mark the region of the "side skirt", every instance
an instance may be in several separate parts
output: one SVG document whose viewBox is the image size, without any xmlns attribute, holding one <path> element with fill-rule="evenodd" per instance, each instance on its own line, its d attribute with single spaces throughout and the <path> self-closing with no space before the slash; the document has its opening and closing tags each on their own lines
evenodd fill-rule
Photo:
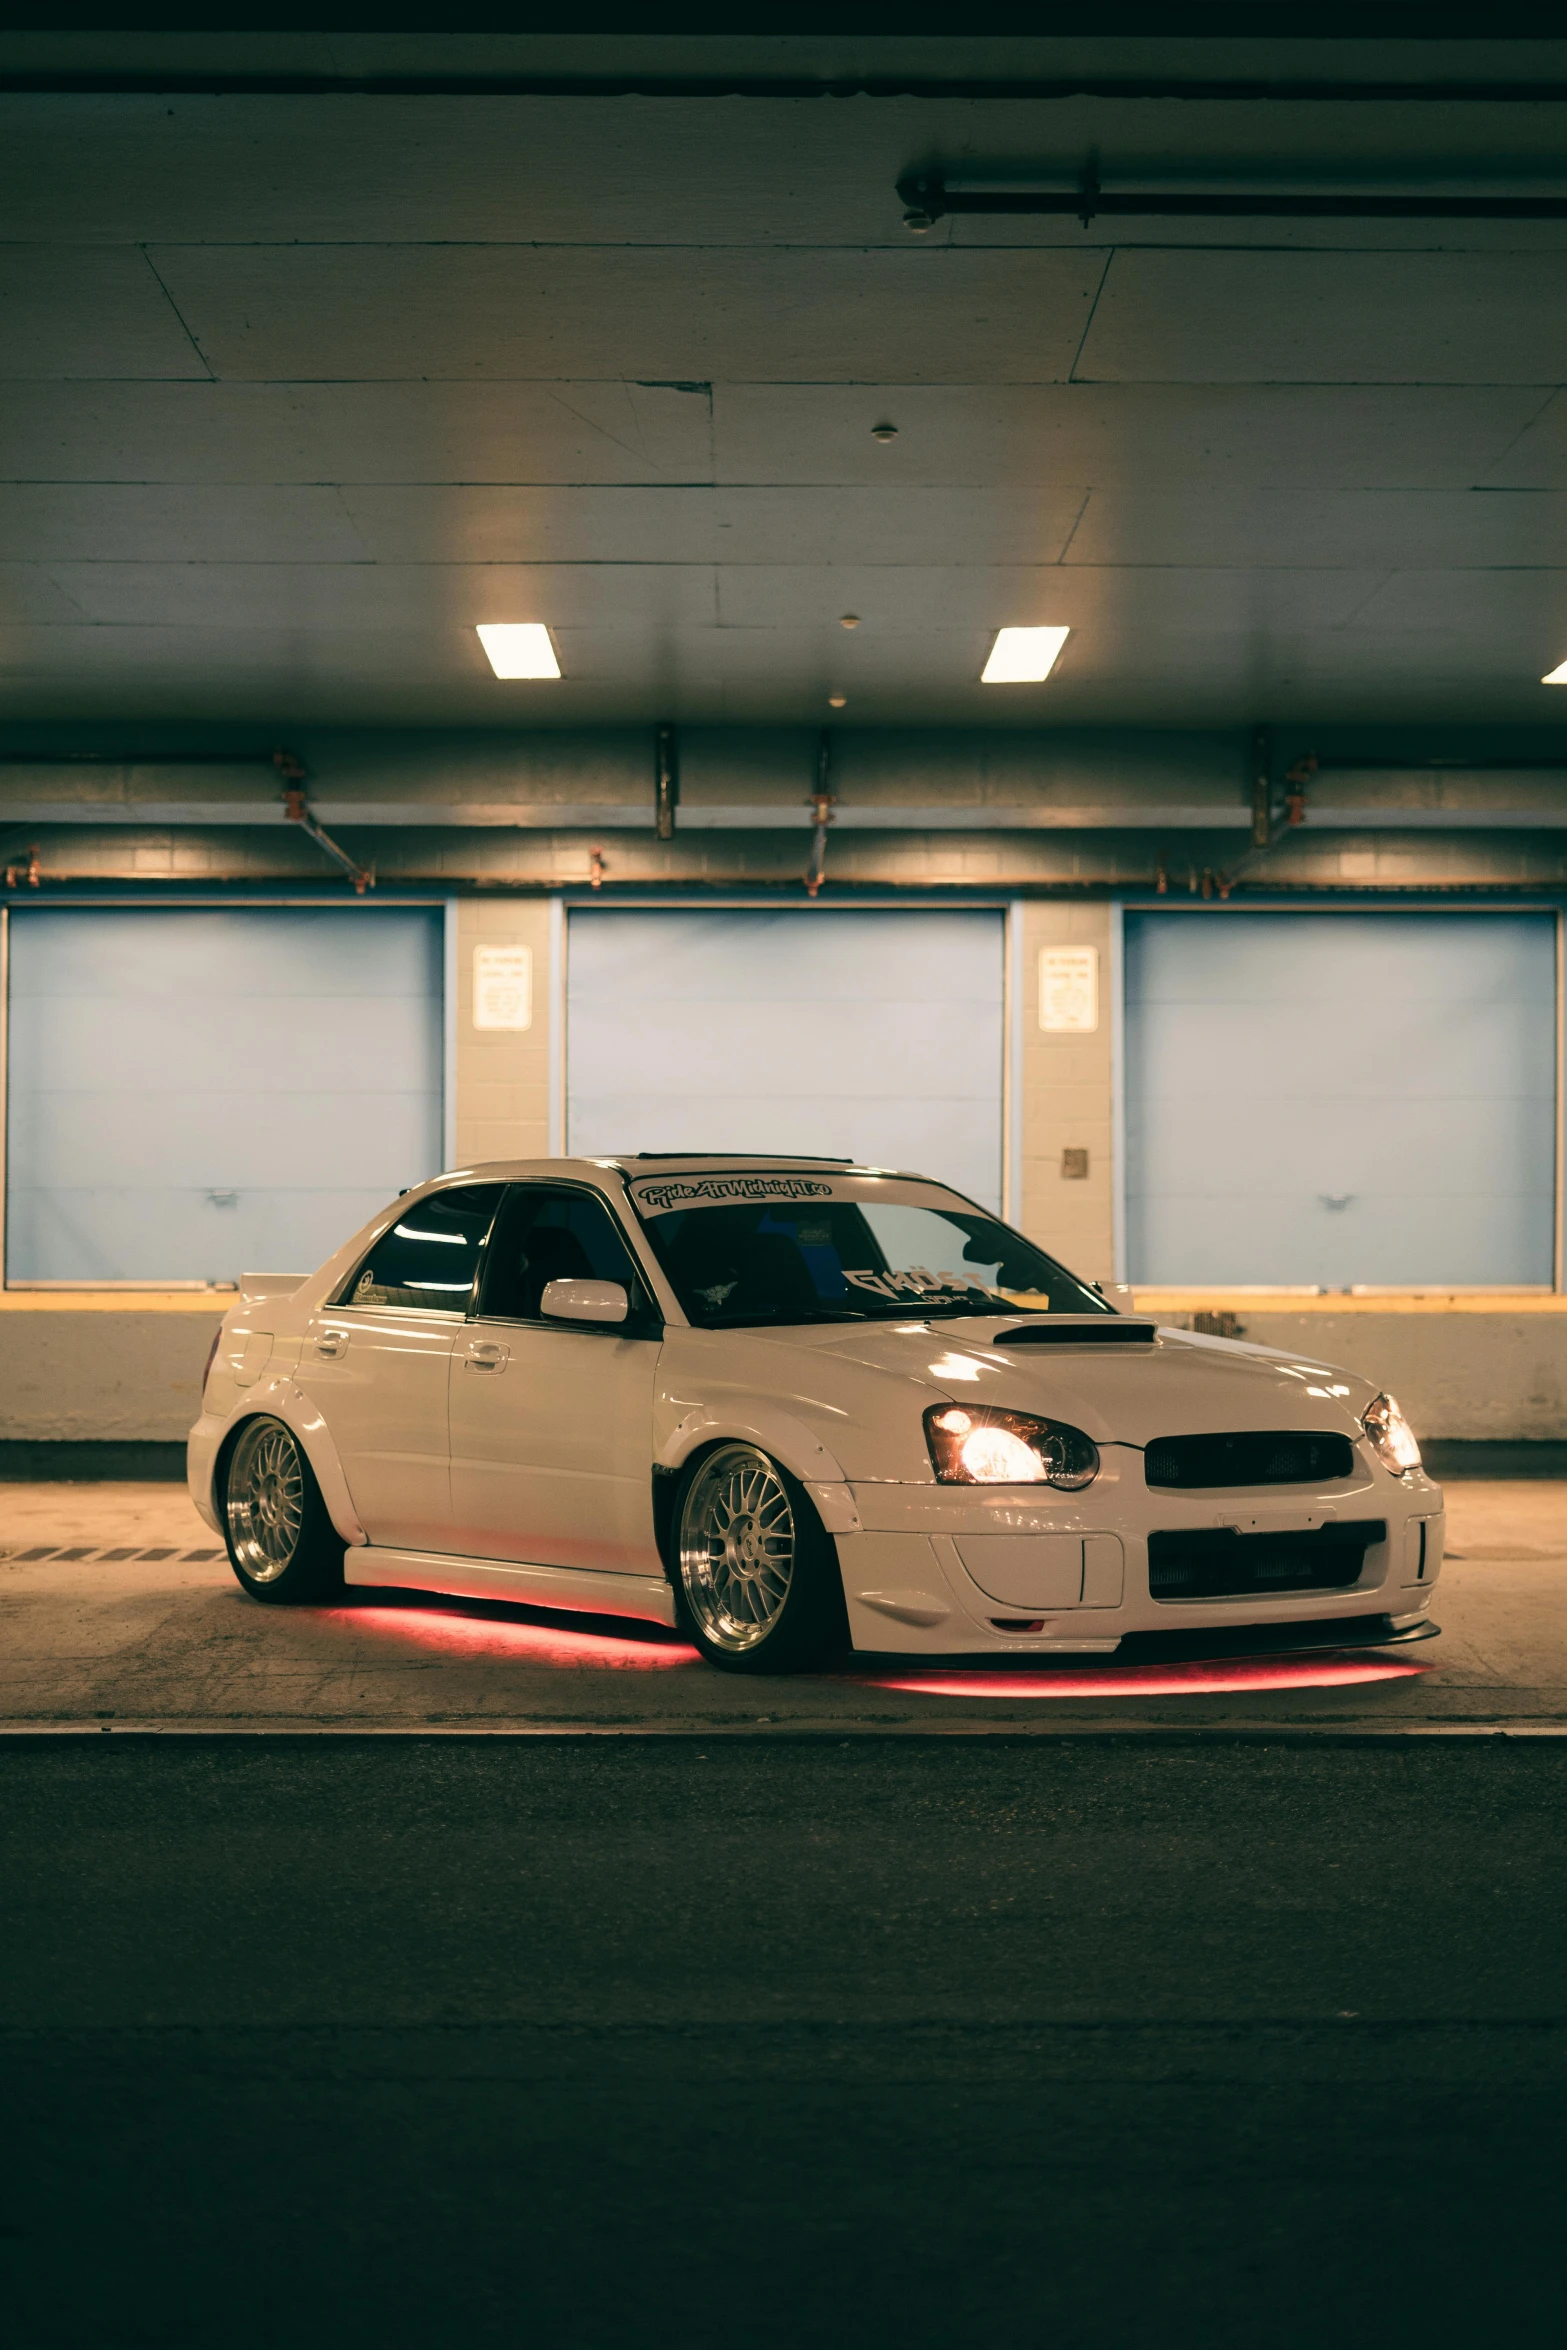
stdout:
<svg viewBox="0 0 1567 2350">
<path fill-rule="evenodd" d="M 361 1546 L 346 1549 L 343 1576 L 348 1585 L 403 1588 L 460 1597 L 506 1600 L 569 1611 L 635 1618 L 674 1627 L 674 1591 L 665 1579 L 590 1570 L 471 1560 L 450 1555 Z"/>
</svg>

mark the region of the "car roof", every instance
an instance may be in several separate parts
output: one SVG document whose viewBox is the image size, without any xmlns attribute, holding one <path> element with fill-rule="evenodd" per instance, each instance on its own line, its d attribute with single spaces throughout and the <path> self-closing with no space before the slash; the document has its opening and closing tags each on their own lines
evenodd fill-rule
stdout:
<svg viewBox="0 0 1567 2350">
<path fill-rule="evenodd" d="M 601 1182 L 607 1174 L 619 1174 L 628 1180 L 656 1172 L 706 1171 L 732 1169 L 737 1171 L 817 1167 L 848 1173 L 895 1176 L 905 1180 L 934 1180 L 898 1169 L 860 1164 L 848 1158 L 712 1152 L 644 1153 L 491 1161 L 445 1171 L 433 1180 L 444 1185 L 455 1181 L 572 1179 Z"/>
</svg>

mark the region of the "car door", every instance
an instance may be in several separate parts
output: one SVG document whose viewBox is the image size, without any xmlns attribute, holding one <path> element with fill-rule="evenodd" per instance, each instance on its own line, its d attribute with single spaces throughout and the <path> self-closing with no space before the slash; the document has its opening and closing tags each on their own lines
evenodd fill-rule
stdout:
<svg viewBox="0 0 1567 2350">
<path fill-rule="evenodd" d="M 504 1184 L 457 1186 L 411 1203 L 379 1239 L 338 1293 L 338 1302 L 315 1313 L 302 1343 L 298 1383 L 319 1411 L 340 1460 L 356 1511 L 372 1542 L 383 1547 L 446 1551 L 451 1543 L 447 1413 L 449 1364 L 455 1339 L 465 1331 L 483 1245 L 505 1193 Z"/>
<path fill-rule="evenodd" d="M 661 1573 L 654 1533 L 651 1494 L 651 1412 L 662 1327 L 630 1249 L 604 1199 L 587 1185 L 516 1185 L 501 1214 L 487 1254 L 479 1310 L 456 1345 L 450 1367 L 450 1439 L 454 1546 L 462 1555 L 499 1561 L 645 1575 Z M 618 1282 L 628 1291 L 629 1319 L 616 1327 L 550 1320 L 541 1310 L 548 1282 L 573 1278 Z"/>
</svg>

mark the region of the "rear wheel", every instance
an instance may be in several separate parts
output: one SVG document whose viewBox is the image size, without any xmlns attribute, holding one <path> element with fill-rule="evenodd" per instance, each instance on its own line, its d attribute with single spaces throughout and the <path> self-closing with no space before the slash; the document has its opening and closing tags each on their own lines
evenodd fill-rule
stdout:
<svg viewBox="0 0 1567 2350">
<path fill-rule="evenodd" d="M 755 1446 L 734 1442 L 719 1446 L 688 1471 L 676 1512 L 677 1596 L 684 1627 L 707 1660 L 727 1671 L 776 1675 L 813 1669 L 847 1640 L 841 1580 L 834 1548 L 807 1494 L 793 1475 Z"/>
<path fill-rule="evenodd" d="M 309 1462 L 293 1433 L 279 1419 L 259 1418 L 245 1423 L 228 1453 L 223 1476 L 222 1519 L 230 1562 L 242 1587 L 259 1601 L 275 1604 L 324 1600 L 343 1589 L 343 1541 L 332 1525 Z"/>
</svg>

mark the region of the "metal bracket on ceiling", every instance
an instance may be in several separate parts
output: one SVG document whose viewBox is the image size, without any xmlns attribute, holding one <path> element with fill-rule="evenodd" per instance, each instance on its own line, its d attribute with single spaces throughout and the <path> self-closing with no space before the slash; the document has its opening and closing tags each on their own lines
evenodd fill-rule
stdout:
<svg viewBox="0 0 1567 2350">
<path fill-rule="evenodd" d="M 298 824 L 347 875 L 359 896 L 375 886 L 374 867 L 362 867 L 321 826 L 309 809 L 304 786 L 308 771 L 295 753 L 279 750 L 272 753 L 272 763 L 283 780 L 283 799 L 285 820 Z"/>
<path fill-rule="evenodd" d="M 1272 739 L 1270 727 L 1259 725 L 1253 729 L 1251 776 L 1252 802 L 1252 842 L 1255 849 L 1267 848 L 1272 838 Z"/>
<path fill-rule="evenodd" d="M 660 723 L 656 729 L 655 748 L 655 817 L 657 838 L 663 842 L 673 839 L 675 832 L 675 811 L 679 801 L 678 737 L 673 723 Z"/>
<path fill-rule="evenodd" d="M 1253 869 L 1282 836 L 1278 828 L 1273 789 L 1273 730 L 1260 724 L 1251 731 L 1251 849 L 1229 869 L 1190 867 L 1189 888 L 1206 900 L 1214 896 L 1227 903 L 1234 887 Z M 1306 784 L 1317 769 L 1316 756 L 1308 754 L 1286 770 L 1283 820 L 1285 830 L 1304 824 Z M 1156 894 L 1168 893 L 1167 865 L 1162 854 L 1156 872 Z"/>
<path fill-rule="evenodd" d="M 1496 196 L 1401 194 L 1362 191 L 1176 190 L 1104 190 L 1092 165 L 1083 172 L 1075 189 L 1041 185 L 1049 173 L 1012 185 L 929 169 L 907 172 L 896 185 L 909 231 L 923 235 L 943 217 L 958 215 L 1076 217 L 1086 229 L 1097 217 L 1139 218 L 1440 220 L 1567 220 L 1567 195 Z"/>
<path fill-rule="evenodd" d="M 1294 828 L 1304 824 L 1306 813 L 1306 793 L 1308 785 L 1317 772 L 1319 763 L 1315 754 L 1307 754 L 1293 763 L 1284 776 L 1286 823 Z"/>
<path fill-rule="evenodd" d="M 823 728 L 818 746 L 816 788 L 807 803 L 812 809 L 814 826 L 811 850 L 804 879 L 807 896 L 814 902 L 824 882 L 828 826 L 832 823 L 836 801 L 831 789 L 831 730 Z"/>
</svg>

